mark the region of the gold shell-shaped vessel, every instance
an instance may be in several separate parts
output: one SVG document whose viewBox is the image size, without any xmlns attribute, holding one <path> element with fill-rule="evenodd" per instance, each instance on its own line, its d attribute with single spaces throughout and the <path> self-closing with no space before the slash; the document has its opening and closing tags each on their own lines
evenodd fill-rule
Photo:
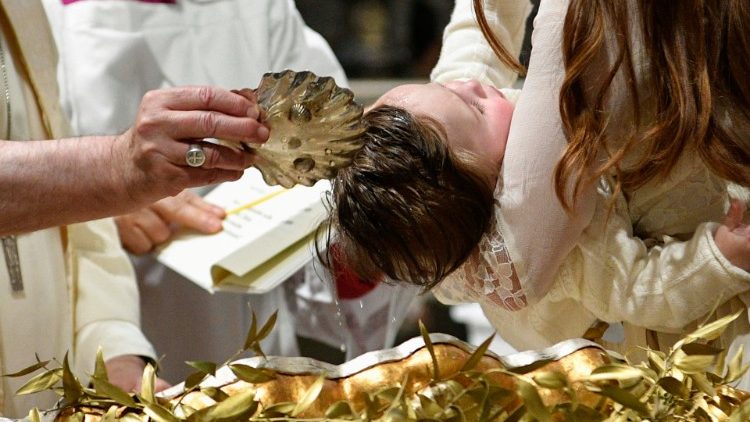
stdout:
<svg viewBox="0 0 750 422">
<path fill-rule="evenodd" d="M 310 186 L 319 180 L 333 178 L 339 169 L 350 164 L 352 157 L 363 145 L 360 136 L 366 129 L 362 121 L 363 107 L 354 101 L 354 95 L 349 89 L 338 87 L 332 77 L 320 77 L 309 71 L 298 72 L 287 70 L 282 72 L 265 74 L 254 92 L 261 110 L 261 121 L 270 128 L 270 136 L 267 142 L 260 144 L 247 144 L 257 155 L 255 165 L 261 172 L 266 183 L 290 188 L 297 184 Z"/>
</svg>

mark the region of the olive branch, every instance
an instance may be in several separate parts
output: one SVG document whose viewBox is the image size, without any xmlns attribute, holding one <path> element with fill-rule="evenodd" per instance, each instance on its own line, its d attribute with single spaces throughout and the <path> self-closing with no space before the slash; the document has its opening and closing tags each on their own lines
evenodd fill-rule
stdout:
<svg viewBox="0 0 750 422">
<path fill-rule="evenodd" d="M 130 394 L 109 383 L 101 351 L 98 355 L 90 386 L 83 386 L 71 372 L 66 355 L 61 364 L 50 369 L 51 362 L 38 359 L 34 365 L 7 376 L 20 377 L 45 369 L 20 388 L 17 394 L 29 394 L 50 389 L 60 395 L 59 418 L 76 421 L 98 419 L 102 421 L 209 422 L 252 421 L 480 421 L 718 421 L 737 422 L 750 420 L 750 396 L 729 386 L 742 377 L 749 367 L 742 364 L 743 348 L 727 362 L 726 352 L 711 345 L 740 314 L 739 312 L 702 326 L 679 341 L 667 353 L 646 349 L 648 360 L 634 365 L 619 356 L 609 356 L 609 362 L 596 368 L 585 379 L 571 380 L 564 373 L 552 371 L 535 371 L 531 374 L 501 368 L 478 370 L 480 361 L 487 353 L 492 337 L 483 342 L 468 358 L 456 374 L 442 376 L 433 344 L 424 325 L 420 321 L 420 331 L 431 358 L 431 382 L 416 392 L 410 389 L 408 376 L 376 391 L 362 392 L 364 406 L 344 400 L 331 404 L 322 415 L 310 415 L 306 413 L 319 397 L 326 379 L 322 373 L 308 386 L 298 402 L 260 403 L 255 386 L 276 379 L 276 372 L 267 368 L 257 368 L 232 362 L 245 351 L 265 356 L 259 344 L 272 331 L 276 318 L 276 313 L 259 329 L 255 315 L 242 348 L 222 365 L 203 361 L 186 362 L 196 371 L 188 376 L 177 399 L 162 398 L 154 393 L 156 370 L 150 363 L 146 367 L 140 392 Z M 248 388 L 229 394 L 223 388 L 230 384 L 208 387 L 202 382 L 215 374 L 219 366 L 227 366 L 238 379 L 249 384 Z M 200 409 L 194 409 L 182 400 L 190 393 L 202 393 L 215 403 Z M 565 399 L 550 403 L 544 397 L 550 392 L 561 393 Z M 598 397 L 593 404 L 578 397 L 581 390 Z M 498 383 L 497 373 L 514 380 L 513 386 Z M 31 422 L 40 421 L 40 412 L 33 408 L 28 417 Z"/>
</svg>

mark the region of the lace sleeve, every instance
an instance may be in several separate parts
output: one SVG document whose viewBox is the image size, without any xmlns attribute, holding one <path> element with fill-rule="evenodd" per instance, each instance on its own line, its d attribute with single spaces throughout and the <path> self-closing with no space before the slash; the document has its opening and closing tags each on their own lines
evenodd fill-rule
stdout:
<svg viewBox="0 0 750 422">
<path fill-rule="evenodd" d="M 493 223 L 492 227 L 482 238 L 474 251 L 463 265 L 451 274 L 437 286 L 435 294 L 442 301 L 448 303 L 474 302 L 481 303 L 490 303 L 495 306 L 500 306 L 508 310 L 515 311 L 521 309 L 527 305 L 526 298 L 518 280 L 501 232 L 497 224 Z M 503 183 L 498 181 L 494 197 L 498 199 Z M 497 214 L 499 210 L 499 202 L 495 199 L 495 217 L 492 222 L 497 221 Z"/>
</svg>

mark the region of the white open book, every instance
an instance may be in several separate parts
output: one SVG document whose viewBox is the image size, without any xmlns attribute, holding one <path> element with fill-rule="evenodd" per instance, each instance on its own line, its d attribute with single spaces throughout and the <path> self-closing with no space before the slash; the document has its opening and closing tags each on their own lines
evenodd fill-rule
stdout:
<svg viewBox="0 0 750 422">
<path fill-rule="evenodd" d="M 222 232 L 212 235 L 205 235 L 185 230 L 157 253 L 159 261 L 205 289 L 251 293 L 262 293 L 270 290 L 285 280 L 312 258 L 314 253 L 313 242 L 316 227 L 325 219 L 326 211 L 323 201 L 324 194 L 330 187 L 328 180 L 320 180 L 314 187 L 296 186 L 291 189 L 266 185 L 258 171 L 252 168 L 247 170 L 242 178 L 235 182 L 221 184 L 205 197 L 207 201 L 225 208 L 228 213 Z"/>
</svg>

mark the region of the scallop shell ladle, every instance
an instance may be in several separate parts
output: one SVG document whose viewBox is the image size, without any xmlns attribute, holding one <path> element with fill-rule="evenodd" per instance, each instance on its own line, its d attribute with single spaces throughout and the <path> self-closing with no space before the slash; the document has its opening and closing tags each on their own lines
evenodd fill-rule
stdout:
<svg viewBox="0 0 750 422">
<path fill-rule="evenodd" d="M 362 148 L 363 144 L 360 135 L 366 130 L 362 121 L 363 107 L 354 101 L 354 95 L 349 89 L 338 87 L 331 77 L 320 77 L 309 71 L 298 72 L 287 70 L 282 72 L 265 74 L 256 90 L 244 89 L 235 92 L 248 97 L 254 94 L 261 110 L 261 121 L 271 129 L 268 141 L 262 144 L 243 143 L 247 147 L 251 148 L 257 157 L 254 165 L 261 173 L 265 182 L 270 185 L 279 185 L 290 188 L 297 184 L 310 186 L 319 180 L 333 178 L 339 169 L 349 165 L 354 154 Z"/>
</svg>

